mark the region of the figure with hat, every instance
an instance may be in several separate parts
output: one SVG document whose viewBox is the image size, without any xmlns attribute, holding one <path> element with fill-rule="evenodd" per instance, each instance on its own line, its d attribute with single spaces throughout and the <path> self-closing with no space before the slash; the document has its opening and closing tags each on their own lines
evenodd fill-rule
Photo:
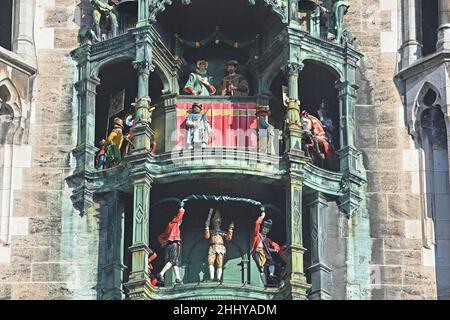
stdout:
<svg viewBox="0 0 450 320">
<path fill-rule="evenodd" d="M 285 256 L 283 251 L 281 247 L 276 243 L 269 238 L 268 235 L 272 227 L 273 223 L 271 219 L 264 221 L 265 215 L 264 210 L 256 221 L 255 224 L 253 239 L 253 243 L 251 251 L 251 255 L 255 261 L 260 272 L 261 279 L 264 285 L 267 286 L 268 282 L 266 274 L 266 267 L 268 267 L 269 274 L 269 278 L 272 282 L 275 278 L 275 268 L 276 264 L 274 259 L 271 253 L 279 253 L 281 259 L 285 262 Z"/>
<path fill-rule="evenodd" d="M 249 86 L 248 82 L 243 75 L 235 73 L 238 65 L 238 61 L 234 60 L 230 60 L 225 63 L 226 70 L 229 74 L 222 79 L 221 89 L 220 91 L 222 96 L 248 96 L 249 92 Z"/>
<path fill-rule="evenodd" d="M 182 283 L 179 270 L 181 253 L 181 238 L 180 227 L 185 211 L 185 209 L 181 207 L 176 215 L 171 219 L 166 228 L 164 232 L 158 236 L 158 241 L 164 249 L 165 253 L 165 261 L 166 263 L 161 272 L 157 274 L 157 278 L 159 282 L 164 283 L 164 275 L 169 269 L 173 268 L 176 278 L 175 282 L 178 284 Z"/>
<path fill-rule="evenodd" d="M 194 147 L 201 145 L 202 148 L 206 148 L 208 145 L 213 132 L 206 114 L 202 113 L 203 106 L 198 103 L 193 103 L 191 108 L 190 113 L 187 117 L 185 125 L 187 129 L 187 139 L 186 141 L 188 149 L 194 149 Z"/>
<path fill-rule="evenodd" d="M 274 132 L 274 128 L 269 122 L 270 109 L 269 106 L 265 106 L 257 105 L 256 109 L 257 125 L 258 147 L 258 153 L 267 153 L 272 154 L 273 140 Z"/>
<path fill-rule="evenodd" d="M 99 143 L 100 150 L 98 152 L 96 156 L 96 164 L 97 170 L 103 170 L 105 169 L 107 160 L 105 148 L 106 140 L 104 139 L 102 139 Z"/>
<path fill-rule="evenodd" d="M 330 145 L 328 141 L 326 133 L 322 123 L 319 119 L 309 114 L 307 111 L 303 110 L 301 113 L 301 120 L 303 127 L 303 136 L 306 142 L 306 151 L 308 155 L 313 156 L 318 155 L 320 160 L 324 160 L 325 158 L 330 156 L 331 152 Z"/>
<path fill-rule="evenodd" d="M 121 151 L 120 151 L 124 140 L 123 131 L 122 133 L 123 125 L 123 120 L 117 117 L 114 120 L 114 124 L 113 129 L 109 135 L 106 140 L 106 156 L 107 160 L 106 165 L 109 168 L 117 166 L 122 160 Z"/>
<path fill-rule="evenodd" d="M 210 274 L 210 281 L 215 281 L 215 264 L 217 264 L 217 281 L 222 281 L 223 260 L 226 253 L 226 248 L 224 244 L 225 240 L 230 241 L 232 240 L 233 232 L 234 228 L 234 224 L 232 221 L 230 224 L 227 232 L 222 231 L 221 228 L 222 220 L 219 209 L 216 210 L 212 219 L 213 228 L 214 229 L 210 230 L 209 226 L 211 222 L 211 217 L 214 210 L 215 209 L 211 208 L 207 219 L 205 223 L 204 235 L 205 239 L 210 240 L 210 245 L 208 253 L 208 262 Z"/>
<path fill-rule="evenodd" d="M 209 77 L 207 73 L 208 61 L 204 60 L 198 60 L 197 63 L 197 68 L 195 73 L 190 73 L 187 83 L 184 87 L 184 91 L 190 94 L 198 96 L 209 96 L 215 94 L 216 90 L 212 83 L 213 83 L 212 77 Z"/>
</svg>

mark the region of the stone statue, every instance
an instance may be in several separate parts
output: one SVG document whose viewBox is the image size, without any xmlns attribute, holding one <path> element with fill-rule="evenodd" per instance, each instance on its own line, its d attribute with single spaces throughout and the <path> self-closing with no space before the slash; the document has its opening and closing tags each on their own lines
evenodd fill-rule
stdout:
<svg viewBox="0 0 450 320">
<path fill-rule="evenodd" d="M 165 250 L 165 265 L 161 271 L 161 272 L 157 274 L 157 278 L 160 283 L 164 283 L 164 275 L 172 266 L 175 273 L 176 278 L 175 282 L 178 284 L 182 283 L 179 270 L 181 253 L 181 240 L 180 227 L 185 212 L 184 208 L 180 208 L 178 212 L 172 219 L 168 224 L 164 232 L 158 236 L 158 241 Z"/>
<path fill-rule="evenodd" d="M 347 0 L 334 0 L 331 11 L 332 13 L 329 23 L 329 40 L 333 40 L 332 38 L 334 35 L 336 42 L 341 43 L 344 30 L 343 23 L 344 17 L 348 11 L 349 7 Z"/>
<path fill-rule="evenodd" d="M 249 88 L 248 81 L 241 75 L 236 73 L 237 66 L 239 61 L 234 60 L 230 60 L 225 63 L 226 68 L 228 75 L 223 78 L 220 92 L 222 96 L 248 96 L 249 92 Z"/>
<path fill-rule="evenodd" d="M 212 83 L 213 82 L 212 78 L 207 75 L 208 62 L 205 60 L 199 60 L 197 63 L 197 68 L 195 73 L 190 73 L 188 80 L 183 90 L 193 95 L 204 96 L 209 96 L 215 94 L 216 90 Z"/>
<path fill-rule="evenodd" d="M 121 150 L 120 152 L 124 139 L 122 131 L 123 127 L 123 121 L 119 118 L 114 118 L 114 124 L 113 129 L 109 135 L 106 140 L 106 167 L 111 168 L 116 166 L 122 161 Z"/>
<path fill-rule="evenodd" d="M 96 158 L 96 166 L 98 170 L 103 170 L 106 168 L 106 164 L 107 160 L 105 148 L 106 140 L 104 139 L 102 139 L 99 143 L 100 150 L 98 152 Z"/>
<path fill-rule="evenodd" d="M 213 131 L 208 120 L 207 116 L 201 112 L 203 107 L 198 103 L 194 103 L 191 109 L 191 113 L 187 117 L 186 121 L 187 135 L 187 139 L 186 141 L 188 149 L 194 149 L 197 145 L 201 145 L 202 148 L 206 148 L 212 135 Z"/>
<path fill-rule="evenodd" d="M 212 219 L 212 223 L 214 228 L 210 231 L 209 227 L 211 220 L 211 216 L 214 210 L 211 208 L 207 219 L 205 223 L 205 227 L 204 234 L 205 239 L 210 240 L 210 245 L 208 253 L 208 262 L 210 274 L 210 281 L 215 281 L 215 270 L 214 265 L 217 264 L 217 281 L 222 281 L 223 259 L 226 253 L 226 248 L 224 244 L 224 240 L 231 241 L 232 239 L 234 227 L 234 223 L 232 221 L 230 224 L 227 232 L 222 231 L 221 228 L 222 219 L 221 218 L 220 211 L 217 209 Z"/>
<path fill-rule="evenodd" d="M 273 147 L 274 127 L 269 123 L 269 119 L 270 111 L 268 106 L 260 106 L 258 105 L 256 110 L 257 124 L 257 134 L 258 140 L 257 149 L 259 153 L 264 153 L 273 154 L 274 152 Z"/>
<path fill-rule="evenodd" d="M 303 127 L 303 131 L 304 139 L 306 142 L 306 153 L 311 156 L 318 155 L 321 161 L 327 157 L 329 157 L 331 152 L 329 143 L 323 126 L 319 119 L 309 114 L 307 111 L 303 110 L 301 114 L 301 119 Z"/>
<path fill-rule="evenodd" d="M 269 233 L 273 224 L 271 219 L 264 221 L 265 216 L 265 212 L 262 212 L 259 218 L 256 220 L 255 225 L 253 237 L 253 243 L 251 251 L 251 254 L 260 272 L 261 279 L 264 285 L 267 286 L 268 282 L 266 274 L 266 268 L 268 265 L 269 276 L 269 280 L 272 281 L 275 279 L 275 261 L 272 256 L 273 252 L 279 253 L 280 257 L 285 261 L 285 256 L 282 248 L 268 237 L 268 233 Z"/>
<path fill-rule="evenodd" d="M 118 24 L 117 13 L 115 10 L 115 5 L 117 5 L 117 0 L 90 0 L 93 7 L 93 19 L 95 27 L 96 38 L 101 40 L 101 36 L 100 21 L 102 16 L 108 19 L 111 25 L 112 36 L 114 37 L 117 36 L 118 28 Z"/>
</svg>

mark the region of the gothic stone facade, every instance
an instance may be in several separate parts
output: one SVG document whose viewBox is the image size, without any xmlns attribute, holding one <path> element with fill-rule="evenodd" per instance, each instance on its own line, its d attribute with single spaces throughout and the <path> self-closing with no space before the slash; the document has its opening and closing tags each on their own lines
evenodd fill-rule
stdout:
<svg viewBox="0 0 450 320">
<path fill-rule="evenodd" d="M 441 13 L 440 44 L 435 52 L 425 56 L 417 53 L 421 46 L 419 37 L 414 36 L 418 23 L 411 16 L 411 10 L 421 10 L 420 1 L 408 0 L 349 0 L 350 8 L 344 22 L 356 37 L 355 48 L 364 55 L 359 63 L 355 127 L 356 132 L 355 145 L 361 152 L 368 179 L 363 207 L 350 218 L 340 213 L 330 203 L 326 229 L 329 242 L 326 250 L 331 271 L 329 292 L 332 299 L 425 299 L 450 298 L 450 257 L 443 252 L 450 252 L 450 198 L 448 160 L 448 146 L 437 150 L 423 146 L 420 116 L 417 110 L 429 89 L 436 91 L 449 136 L 450 84 L 448 62 L 448 14 Z M 77 37 L 80 28 L 89 25 L 90 3 L 85 0 L 14 0 L 13 50 L 0 49 L 0 93 L 8 113 L 0 113 L 0 207 L 1 211 L 0 278 L 0 299 L 99 299 L 99 244 L 105 240 L 98 237 L 99 229 L 104 228 L 97 214 L 100 204 L 96 204 L 82 217 L 71 201 L 72 190 L 65 179 L 73 173 L 76 164 L 72 151 L 76 146 L 78 125 L 75 83 L 79 80 L 77 68 L 69 53 L 79 45 Z M 430 163 L 426 152 L 435 154 Z M 433 175 L 432 186 L 428 182 L 427 175 Z M 443 3 L 438 9 L 445 12 Z"/>
</svg>

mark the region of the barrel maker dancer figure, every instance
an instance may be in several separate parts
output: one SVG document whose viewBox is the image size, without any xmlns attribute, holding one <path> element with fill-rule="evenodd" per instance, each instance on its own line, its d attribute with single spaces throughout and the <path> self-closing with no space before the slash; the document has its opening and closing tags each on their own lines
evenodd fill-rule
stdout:
<svg viewBox="0 0 450 320">
<path fill-rule="evenodd" d="M 272 283 L 275 278 L 275 268 L 276 264 L 273 258 L 271 253 L 274 252 L 279 253 L 281 259 L 285 262 L 285 256 L 282 248 L 268 237 L 268 233 L 269 233 L 273 224 L 271 219 L 264 221 L 265 216 L 265 212 L 262 212 L 260 216 L 255 223 L 253 244 L 252 247 L 251 254 L 260 272 L 260 276 L 264 286 L 268 286 L 268 280 L 266 274 L 266 267 L 268 267 L 269 275 L 269 279 Z"/>
<path fill-rule="evenodd" d="M 176 277 L 175 284 L 182 284 L 179 267 L 180 266 L 181 248 L 181 238 L 180 227 L 185 212 L 185 208 L 180 208 L 178 212 L 172 219 L 168 224 L 164 232 L 158 236 L 158 241 L 165 250 L 165 261 L 166 263 L 161 272 L 157 274 L 157 278 L 160 283 L 164 284 L 165 279 L 164 276 L 169 269 L 173 268 Z"/>
</svg>

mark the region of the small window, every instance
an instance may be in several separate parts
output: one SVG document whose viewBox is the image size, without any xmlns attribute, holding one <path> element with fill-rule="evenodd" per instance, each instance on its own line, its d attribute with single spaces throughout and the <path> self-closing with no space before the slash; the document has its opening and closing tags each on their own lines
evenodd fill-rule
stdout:
<svg viewBox="0 0 450 320">
<path fill-rule="evenodd" d="M 12 50 L 12 28 L 13 14 L 12 16 L 13 10 L 13 0 L 1 0 L 0 8 L 1 6 L 0 15 L 0 46 L 8 50 Z"/>
<path fill-rule="evenodd" d="M 424 57 L 425 56 L 436 52 L 437 35 L 438 23 L 438 0 L 422 0 L 421 21 L 421 34 L 419 31 L 419 35 L 421 35 L 421 41 L 423 45 L 422 53 Z"/>
</svg>

